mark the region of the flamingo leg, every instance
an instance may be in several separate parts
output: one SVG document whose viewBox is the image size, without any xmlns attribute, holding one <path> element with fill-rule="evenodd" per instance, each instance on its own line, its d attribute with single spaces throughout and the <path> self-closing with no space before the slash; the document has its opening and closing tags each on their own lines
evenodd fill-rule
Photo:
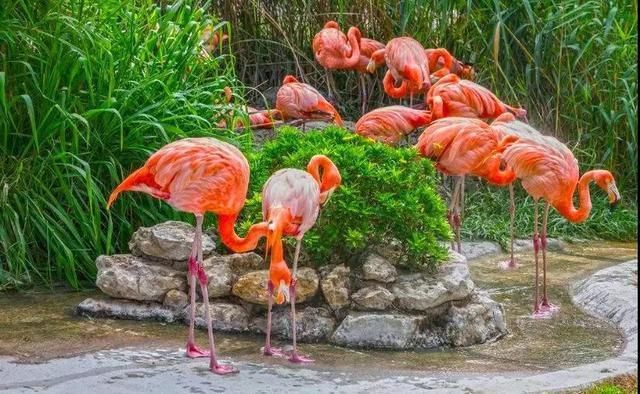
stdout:
<svg viewBox="0 0 640 394">
<path fill-rule="evenodd" d="M 549 208 L 549 204 L 548 201 L 545 205 L 542 228 L 541 239 L 541 244 L 543 264 L 543 294 L 541 304 L 541 309 L 546 310 L 544 311 L 552 312 L 558 309 L 556 305 L 549 303 L 548 298 L 547 287 L 546 283 L 547 281 L 547 277 L 546 273 L 547 269 L 546 257 L 547 239 L 547 228 Z"/>
<path fill-rule="evenodd" d="M 214 373 L 221 375 L 240 372 L 232 366 L 223 365 L 219 364 L 216 357 L 215 348 L 209 300 L 207 284 L 208 284 L 208 279 L 203 266 L 202 245 L 202 229 L 203 215 L 196 215 L 196 238 L 198 243 L 197 260 L 197 274 L 204 303 L 205 313 L 205 319 L 207 323 L 208 334 L 210 349 L 210 370 Z"/>
<path fill-rule="evenodd" d="M 268 280 L 268 308 L 267 319 L 266 336 L 266 340 L 265 345 L 263 349 L 263 355 L 268 356 L 283 356 L 281 349 L 271 347 L 271 337 L 272 315 L 273 297 L 274 287 L 270 280 Z"/>
<path fill-rule="evenodd" d="M 360 86 L 361 92 L 361 114 L 364 115 L 366 111 L 367 101 L 367 92 L 365 75 L 363 73 L 359 73 Z"/>
<path fill-rule="evenodd" d="M 290 287 L 290 296 L 292 320 L 292 343 L 293 349 L 289 361 L 296 363 L 307 363 L 314 362 L 314 360 L 304 356 L 300 356 L 297 352 L 297 338 L 296 315 L 295 305 L 296 301 L 296 291 L 297 271 L 297 267 L 302 239 L 297 240 L 293 265 L 292 280 Z"/>
<path fill-rule="evenodd" d="M 509 210 L 510 216 L 510 260 L 501 262 L 500 261 L 499 266 L 504 269 L 516 269 L 518 266 L 515 261 L 514 254 L 514 249 L 515 213 L 515 206 L 514 187 L 512 182 L 508 187 L 509 188 L 510 200 Z"/>
<path fill-rule="evenodd" d="M 331 71 L 327 68 L 325 68 L 325 72 L 327 88 L 327 92 L 328 98 L 329 100 L 333 100 L 334 98 L 332 90 L 332 86 L 331 82 L 332 78 L 331 75 Z"/>
<path fill-rule="evenodd" d="M 456 210 L 454 212 L 454 223 L 456 227 L 456 237 L 458 252 L 461 253 L 461 239 L 460 234 L 462 218 L 462 211 L 464 204 L 465 175 L 461 175 L 459 179 L 460 187 L 458 194 L 458 201 L 456 206 Z"/>
<path fill-rule="evenodd" d="M 209 351 L 203 350 L 196 346 L 194 335 L 196 299 L 196 277 L 198 269 L 197 260 L 198 239 L 196 234 L 194 238 L 191 255 L 189 256 L 188 263 L 188 276 L 190 304 L 190 310 L 189 328 L 186 349 L 186 356 L 190 358 L 209 357 Z M 196 215 L 196 222 L 198 219 Z"/>
<path fill-rule="evenodd" d="M 456 176 L 452 193 L 448 212 L 447 213 L 447 218 L 450 225 L 453 231 L 455 236 L 456 232 L 455 219 L 454 220 L 456 207 L 460 185 L 460 178 Z M 455 251 L 455 238 L 451 242 L 451 249 Z"/>
<path fill-rule="evenodd" d="M 538 230 L 538 204 L 537 200 L 534 200 L 534 222 L 533 245 L 534 249 L 535 269 L 535 279 L 534 302 L 534 312 L 533 310 L 534 317 L 538 317 L 540 315 L 539 300 L 539 295 L 538 291 L 539 285 L 539 263 L 538 254 L 540 246 Z"/>
</svg>

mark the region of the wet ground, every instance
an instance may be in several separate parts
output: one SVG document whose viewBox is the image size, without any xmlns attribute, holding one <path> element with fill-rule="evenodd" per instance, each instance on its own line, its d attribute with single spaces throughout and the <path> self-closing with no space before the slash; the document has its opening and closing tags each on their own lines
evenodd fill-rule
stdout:
<svg viewBox="0 0 640 394">
<path fill-rule="evenodd" d="M 515 255 L 521 267 L 514 271 L 503 271 L 495 264 L 505 256 L 487 256 L 470 262 L 471 274 L 478 287 L 488 290 L 496 300 L 504 304 L 510 335 L 493 343 L 452 350 L 408 352 L 370 351 L 346 349 L 328 345 L 301 345 L 303 352 L 312 354 L 317 362 L 307 370 L 322 373 L 329 371 L 395 371 L 465 374 L 493 372 L 505 373 L 518 372 L 531 374 L 600 361 L 615 356 L 623 344 L 621 335 L 612 325 L 584 314 L 571 304 L 568 292 L 570 284 L 600 269 L 638 257 L 636 245 L 632 243 L 592 242 L 568 245 L 564 252 L 549 252 L 549 293 L 551 301 L 561 307 L 560 312 L 548 320 L 530 319 L 533 271 L 532 251 Z M 73 307 L 87 297 L 96 297 L 96 292 L 57 292 L 4 295 L 0 296 L 0 355 L 13 356 L 21 363 L 39 362 L 54 358 L 67 357 L 100 350 L 133 347 L 147 349 L 162 349 L 174 359 L 184 342 L 186 327 L 180 324 L 168 324 L 76 317 L 72 315 Z M 258 354 L 263 338 L 251 335 L 244 336 L 215 334 L 220 355 L 245 364 L 264 367 L 288 367 L 288 362 L 281 359 L 266 360 Z M 199 343 L 206 344 L 205 332 L 198 332 Z"/>
</svg>

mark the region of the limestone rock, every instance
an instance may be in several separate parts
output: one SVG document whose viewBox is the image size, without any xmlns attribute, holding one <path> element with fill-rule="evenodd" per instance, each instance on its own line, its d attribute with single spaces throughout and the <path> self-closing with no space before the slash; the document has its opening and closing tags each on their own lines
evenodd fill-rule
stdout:
<svg viewBox="0 0 640 394">
<path fill-rule="evenodd" d="M 164 298 L 163 305 L 168 307 L 174 310 L 183 310 L 189 303 L 188 294 L 184 292 L 179 290 L 174 289 L 169 291 L 168 291 Z"/>
<path fill-rule="evenodd" d="M 169 221 L 149 227 L 140 227 L 133 235 L 129 245 L 132 254 L 141 257 L 148 257 L 156 259 L 175 261 L 186 261 L 191 254 L 195 232 L 195 228 L 191 225 L 187 223 L 175 221 Z M 202 241 L 203 251 L 203 255 L 207 256 L 214 251 L 215 245 L 210 236 L 203 234 Z"/>
<path fill-rule="evenodd" d="M 397 283 L 393 285 L 392 291 L 396 298 L 396 305 L 404 310 L 425 311 L 440 305 L 448 301 L 464 299 L 469 296 L 474 287 L 474 283 L 471 281 L 467 265 L 463 263 L 447 263 L 439 267 L 437 274 L 433 276 L 421 275 L 408 275 L 401 277 Z"/>
<path fill-rule="evenodd" d="M 268 297 L 267 290 L 267 279 L 268 271 L 265 270 L 249 272 L 239 277 L 232 289 L 232 294 L 248 302 L 256 304 L 267 305 Z M 296 303 L 301 303 L 311 298 L 316 294 L 319 284 L 319 278 L 317 273 L 312 268 L 304 267 L 298 270 Z"/>
<path fill-rule="evenodd" d="M 500 253 L 502 250 L 499 244 L 493 242 L 485 241 L 464 241 L 461 243 L 462 253 L 466 258 L 470 260 L 486 255 L 491 254 Z"/>
<path fill-rule="evenodd" d="M 494 301 L 485 292 L 474 292 L 468 304 L 459 307 L 455 305 L 451 306 L 446 317 L 447 323 L 444 331 L 449 345 L 454 347 L 467 346 L 483 343 L 501 336 L 505 335 L 507 331 L 504 312 L 502 305 Z"/>
<path fill-rule="evenodd" d="M 359 290 L 351 296 L 358 309 L 371 310 L 385 310 L 389 308 L 396 297 L 388 290 L 381 286 L 372 286 L 370 287 L 366 287 Z"/>
<path fill-rule="evenodd" d="M 210 311 L 213 329 L 217 331 L 230 332 L 244 332 L 248 330 L 249 324 L 249 314 L 242 306 L 228 303 L 210 303 Z M 204 304 L 198 303 L 196 306 L 195 325 L 200 328 L 207 329 L 207 323 L 205 317 L 205 311 Z M 185 314 L 185 321 L 188 325 L 189 313 L 190 308 L 187 307 Z"/>
<path fill-rule="evenodd" d="M 88 298 L 75 307 L 75 315 L 85 316 L 113 318 L 117 319 L 140 320 L 156 320 L 166 322 L 171 322 L 181 319 L 181 314 L 166 306 L 155 302 L 143 303 L 128 300 L 114 299 L 96 299 Z"/>
<path fill-rule="evenodd" d="M 406 263 L 408 259 L 406 252 L 402 244 L 398 239 L 391 238 L 387 240 L 378 244 L 373 245 L 369 247 L 369 251 L 374 253 L 386 259 L 394 265 Z"/>
<path fill-rule="evenodd" d="M 525 251 L 533 249 L 533 244 L 532 239 L 514 239 L 514 251 L 517 252 Z M 551 250 L 558 251 L 565 249 L 565 243 L 559 239 L 553 238 L 547 238 L 547 250 Z"/>
<path fill-rule="evenodd" d="M 186 277 L 185 273 L 170 268 L 141 258 L 128 255 L 116 255 L 108 256 L 102 255 L 97 258 L 96 263 L 98 270 L 96 284 L 103 292 L 113 297 L 118 298 L 146 301 L 163 301 L 166 293 L 170 290 L 177 289 L 182 290 L 186 288 Z"/>
<path fill-rule="evenodd" d="M 389 261 L 374 253 L 368 253 L 364 259 L 362 267 L 364 280 L 370 280 L 388 283 L 395 281 L 397 277 L 397 270 Z"/>
<path fill-rule="evenodd" d="M 230 295 L 233 284 L 236 278 L 236 276 L 232 270 L 228 259 L 222 256 L 213 256 L 203 261 L 203 266 L 208 278 L 207 288 L 209 297 L 210 298 L 224 297 Z"/>
<path fill-rule="evenodd" d="M 422 318 L 415 316 L 388 314 L 352 313 L 343 320 L 334 333 L 331 338 L 331 342 L 339 345 L 351 347 L 360 347 L 402 349 L 410 347 L 413 336 Z"/>
<path fill-rule="evenodd" d="M 326 275 L 322 279 L 320 283 L 323 294 L 326 301 L 333 310 L 341 309 L 349 304 L 350 282 L 350 268 L 343 265 L 339 265 L 334 268 Z"/>
<path fill-rule="evenodd" d="M 239 253 L 221 256 L 217 257 L 226 262 L 235 274 L 242 274 L 250 271 L 259 270 L 265 268 L 265 264 L 262 257 L 258 254 L 251 252 L 246 253 Z"/>
<path fill-rule="evenodd" d="M 336 322 L 330 311 L 325 308 L 319 307 L 308 307 L 296 312 L 297 320 L 296 324 L 297 339 L 302 342 L 317 342 L 325 340 L 331 335 L 336 325 Z M 285 339 L 291 339 L 292 325 L 290 307 L 275 309 L 272 315 L 272 335 Z M 253 326 L 256 331 L 265 334 L 266 332 L 266 316 L 261 316 L 254 319 Z"/>
</svg>

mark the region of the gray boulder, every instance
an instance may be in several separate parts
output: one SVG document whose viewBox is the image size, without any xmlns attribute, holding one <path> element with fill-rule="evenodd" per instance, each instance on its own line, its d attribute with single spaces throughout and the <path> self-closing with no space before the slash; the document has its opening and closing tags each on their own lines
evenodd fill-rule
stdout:
<svg viewBox="0 0 640 394">
<path fill-rule="evenodd" d="M 170 308 L 174 310 L 182 311 L 189 303 L 188 294 L 184 292 L 179 290 L 174 289 L 167 292 L 163 301 L 163 305 Z"/>
<path fill-rule="evenodd" d="M 350 268 L 343 265 L 339 265 L 332 269 L 321 279 L 320 284 L 325 300 L 334 311 L 345 307 L 349 305 L 350 283 Z"/>
<path fill-rule="evenodd" d="M 319 307 L 308 307 L 296 312 L 297 319 L 296 323 L 297 339 L 302 342 L 317 342 L 325 340 L 330 336 L 336 326 L 336 322 L 330 311 L 325 308 Z M 290 307 L 274 309 L 272 316 L 272 335 L 284 339 L 291 339 L 292 327 L 292 323 Z M 255 318 L 252 324 L 254 331 L 266 334 L 266 316 L 263 315 Z"/>
<path fill-rule="evenodd" d="M 394 294 L 382 286 L 371 286 L 360 289 L 350 297 L 354 302 L 357 309 L 366 310 L 386 310 L 391 306 L 395 298 Z"/>
<path fill-rule="evenodd" d="M 210 311 L 213 329 L 217 331 L 230 332 L 244 332 L 248 330 L 249 326 L 249 314 L 242 306 L 228 303 L 210 303 Z M 205 310 L 203 302 L 196 305 L 195 325 L 200 328 L 207 329 L 207 323 L 205 317 Z M 189 314 L 190 307 L 187 307 L 185 314 L 185 323 L 188 324 Z"/>
<path fill-rule="evenodd" d="M 191 254 L 195 232 L 195 228 L 191 225 L 187 223 L 176 221 L 168 221 L 149 227 L 140 227 L 133 235 L 129 243 L 129 247 L 133 255 L 141 257 L 148 257 L 155 259 L 174 261 L 186 261 Z M 209 255 L 215 250 L 215 245 L 211 237 L 207 234 L 203 234 L 202 243 L 204 257 Z M 184 266 L 186 270 L 186 263 Z"/>
<path fill-rule="evenodd" d="M 452 305 L 449 309 L 446 319 L 447 323 L 445 327 L 446 342 L 453 347 L 469 346 L 486 342 L 500 337 L 507 334 L 506 322 L 502 305 L 494 301 L 484 292 L 474 292 L 470 300 L 466 305 L 460 306 Z"/>
<path fill-rule="evenodd" d="M 415 333 L 422 318 L 418 316 L 413 316 L 390 314 L 375 314 L 352 312 L 343 320 L 334 333 L 331 338 L 331 342 L 335 344 L 350 347 L 382 348 L 395 349 L 404 349 L 410 347 Z"/>
<path fill-rule="evenodd" d="M 167 292 L 174 289 L 185 290 L 187 284 L 185 273 L 145 259 L 129 255 L 115 255 L 109 256 L 101 255 L 96 259 L 97 273 L 96 285 L 105 293 L 113 297 L 133 300 L 162 302 Z"/>
<path fill-rule="evenodd" d="M 173 322 L 181 318 L 181 313 L 161 304 L 153 302 L 145 303 L 136 302 L 128 300 L 114 299 L 96 299 L 88 298 L 75 307 L 75 314 L 81 316 L 88 316 L 102 318 L 110 318 L 132 320 L 156 320 L 164 322 Z"/>
<path fill-rule="evenodd" d="M 368 253 L 365 257 L 362 265 L 363 275 L 363 279 L 366 280 L 376 281 L 384 283 L 389 283 L 395 281 L 398 275 L 396 269 L 389 261 L 377 254 L 373 253 Z"/>
</svg>

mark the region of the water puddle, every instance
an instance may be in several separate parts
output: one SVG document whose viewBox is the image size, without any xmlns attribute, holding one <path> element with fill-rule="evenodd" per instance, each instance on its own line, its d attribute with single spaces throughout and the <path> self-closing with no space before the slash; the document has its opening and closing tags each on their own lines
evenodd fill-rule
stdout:
<svg viewBox="0 0 640 394">
<path fill-rule="evenodd" d="M 560 312 L 549 319 L 535 320 L 530 318 L 532 299 L 534 265 L 532 252 L 523 252 L 516 255 L 520 268 L 514 271 L 503 271 L 496 266 L 505 256 L 489 256 L 469 262 L 472 276 L 477 286 L 490 292 L 492 297 L 504 305 L 510 332 L 508 336 L 496 342 L 459 349 L 412 352 L 395 352 L 346 349 L 324 344 L 302 344 L 301 351 L 311 353 L 317 362 L 311 368 L 336 371 L 348 369 L 367 370 L 415 370 L 451 373 L 527 371 L 533 373 L 603 360 L 615 356 L 623 343 L 621 335 L 612 325 L 586 315 L 571 304 L 568 289 L 569 284 L 598 270 L 637 257 L 636 245 L 632 243 L 592 242 L 569 245 L 564 252 L 549 252 L 549 294 L 551 301 L 561 307 Z M 91 351 L 129 346 L 143 346 L 147 349 L 177 349 L 184 345 L 186 327 L 181 324 L 170 324 L 76 317 L 72 315 L 73 307 L 87 297 L 100 297 L 96 291 L 76 292 L 57 291 L 42 293 L 3 294 L 0 298 L 0 354 L 15 357 L 21 362 L 38 362 L 57 357 L 67 357 Z M 259 363 L 266 362 L 258 353 L 264 339 L 260 336 L 215 334 L 220 355 L 234 359 Z M 198 343 L 206 344 L 206 333 L 201 330 L 198 334 Z M 288 365 L 287 360 L 275 359 L 270 363 Z"/>
</svg>

